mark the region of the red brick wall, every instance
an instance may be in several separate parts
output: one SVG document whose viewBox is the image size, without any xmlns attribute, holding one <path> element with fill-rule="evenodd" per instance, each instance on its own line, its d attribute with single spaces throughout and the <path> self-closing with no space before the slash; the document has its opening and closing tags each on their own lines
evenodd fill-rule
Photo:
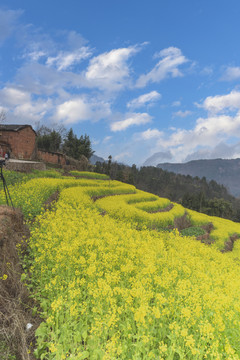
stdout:
<svg viewBox="0 0 240 360">
<path fill-rule="evenodd" d="M 9 148 L 11 155 L 9 155 L 13 158 L 29 160 L 33 159 L 36 155 L 36 135 L 35 133 L 30 126 L 15 132 L 17 131 L 1 131 L 0 134 L 0 142 L 4 142 L 8 144 L 9 144 Z"/>
<path fill-rule="evenodd" d="M 49 152 L 40 150 L 37 151 L 38 159 L 43 161 L 47 163 L 58 164 L 62 165 L 66 165 L 66 160 L 64 155 L 60 153 Z"/>
</svg>

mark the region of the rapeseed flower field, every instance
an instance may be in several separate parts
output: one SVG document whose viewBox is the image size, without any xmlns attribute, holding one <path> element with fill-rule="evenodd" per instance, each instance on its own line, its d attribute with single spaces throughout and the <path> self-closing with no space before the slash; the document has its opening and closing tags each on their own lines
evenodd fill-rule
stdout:
<svg viewBox="0 0 240 360">
<path fill-rule="evenodd" d="M 239 329 L 240 325 L 240 246 L 237 240 L 231 253 L 220 253 L 225 240 L 234 233 L 240 233 L 240 224 L 226 220 L 192 212 L 177 204 L 171 204 L 169 200 L 137 190 L 133 186 L 114 181 L 66 178 L 33 179 L 10 189 L 16 205 L 23 209 L 26 218 L 37 221 L 31 223 L 31 236 L 29 240 L 29 254 L 26 260 L 29 272 L 28 282 L 32 295 L 40 304 L 43 321 L 36 332 L 38 343 L 35 354 L 38 359 L 58 360 L 65 359 L 105 359 L 164 359 L 168 360 L 187 359 L 240 359 Z M 181 236 L 178 231 L 171 228 L 175 219 L 186 215 L 193 225 L 213 223 L 211 235 L 215 241 L 210 247 L 191 237 Z M 50 211 L 43 211 L 43 202 L 56 191 L 60 192 L 58 200 Z M 0 193 L 0 200 L 4 203 L 4 197 Z"/>
</svg>

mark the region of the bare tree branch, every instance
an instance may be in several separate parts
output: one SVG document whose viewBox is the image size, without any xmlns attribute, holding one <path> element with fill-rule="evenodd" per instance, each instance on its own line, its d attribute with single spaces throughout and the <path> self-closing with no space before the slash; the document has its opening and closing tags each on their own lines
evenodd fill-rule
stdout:
<svg viewBox="0 0 240 360">
<path fill-rule="evenodd" d="M 0 123 L 4 123 L 4 122 L 6 119 L 6 112 L 3 108 L 1 111 L 0 109 Z"/>
</svg>

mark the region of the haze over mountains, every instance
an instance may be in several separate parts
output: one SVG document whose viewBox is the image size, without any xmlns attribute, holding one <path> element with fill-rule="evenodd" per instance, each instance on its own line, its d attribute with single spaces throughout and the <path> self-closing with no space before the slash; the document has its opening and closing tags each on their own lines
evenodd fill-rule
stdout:
<svg viewBox="0 0 240 360">
<path fill-rule="evenodd" d="M 240 159 L 238 158 L 236 159 L 218 159 L 200 160 L 196 160 L 190 161 L 186 163 L 160 163 L 156 165 L 158 167 L 164 170 L 184 175 L 189 175 L 193 177 L 197 176 L 201 178 L 205 176 L 207 180 L 215 180 L 217 183 L 222 184 L 228 189 L 230 193 L 236 197 L 240 197 Z M 149 166 L 144 162 L 145 166 Z"/>
</svg>

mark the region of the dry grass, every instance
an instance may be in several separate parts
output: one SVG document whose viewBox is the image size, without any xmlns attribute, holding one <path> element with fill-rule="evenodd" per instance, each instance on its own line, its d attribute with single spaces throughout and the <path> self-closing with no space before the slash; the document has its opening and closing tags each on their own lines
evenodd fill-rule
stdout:
<svg viewBox="0 0 240 360">
<path fill-rule="evenodd" d="M 33 301 L 29 298 L 27 289 L 21 281 L 21 276 L 23 270 L 18 257 L 17 244 L 23 245 L 23 237 L 27 238 L 29 234 L 28 230 L 23 222 L 23 216 L 19 210 L 15 210 L 6 206 L 1 206 L 0 209 L 0 295 L 0 346 L 4 349 L 5 359 L 29 360 L 34 359 L 31 349 L 35 347 L 35 331 L 40 322 L 39 318 L 32 316 Z M 33 324 L 31 329 L 27 330 L 27 323 Z"/>
</svg>

